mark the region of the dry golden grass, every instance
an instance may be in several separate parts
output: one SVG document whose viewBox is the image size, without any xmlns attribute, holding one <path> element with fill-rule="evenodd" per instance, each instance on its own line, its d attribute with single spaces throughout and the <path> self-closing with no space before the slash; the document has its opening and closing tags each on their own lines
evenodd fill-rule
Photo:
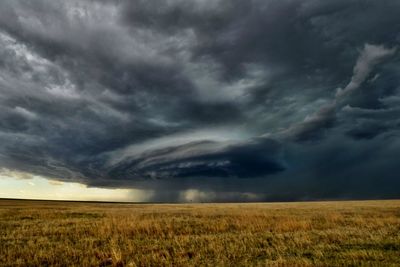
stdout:
<svg viewBox="0 0 400 267">
<path fill-rule="evenodd" d="M 325 202 L 257 204 L 176 204 L 125 204 L 0 200 L 0 265 L 5 266 L 216 266 L 372 266 L 400 266 L 400 200 L 383 201 Z"/>
</svg>

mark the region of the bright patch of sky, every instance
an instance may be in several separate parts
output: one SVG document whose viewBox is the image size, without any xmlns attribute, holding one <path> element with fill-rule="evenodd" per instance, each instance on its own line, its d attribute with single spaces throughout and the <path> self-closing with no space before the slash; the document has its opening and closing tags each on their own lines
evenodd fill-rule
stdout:
<svg viewBox="0 0 400 267">
<path fill-rule="evenodd" d="M 77 183 L 70 183 L 54 181 L 37 176 L 33 176 L 30 178 L 13 177 L 8 173 L 0 173 L 0 198 L 40 199 L 59 200 L 99 201 L 137 202 L 145 201 L 152 196 L 152 192 L 132 189 L 110 189 L 86 187 L 85 185 Z"/>
</svg>

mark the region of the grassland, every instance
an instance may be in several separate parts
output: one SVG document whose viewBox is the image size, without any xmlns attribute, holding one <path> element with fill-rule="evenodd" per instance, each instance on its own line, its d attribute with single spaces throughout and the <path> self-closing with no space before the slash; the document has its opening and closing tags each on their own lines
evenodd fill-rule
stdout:
<svg viewBox="0 0 400 267">
<path fill-rule="evenodd" d="M 123 204 L 35 201 L 0 200 L 0 266 L 7 266 L 266 266 L 400 266 L 400 200 L 382 201 L 289 203 L 259 204 L 183 204 L 179 205 L 165 204 Z"/>
</svg>

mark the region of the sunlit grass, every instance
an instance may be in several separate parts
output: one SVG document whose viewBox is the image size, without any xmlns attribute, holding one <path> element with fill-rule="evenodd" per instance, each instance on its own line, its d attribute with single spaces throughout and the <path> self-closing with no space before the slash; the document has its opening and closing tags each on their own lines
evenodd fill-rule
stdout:
<svg viewBox="0 0 400 267">
<path fill-rule="evenodd" d="M 184 204 L 180 205 L 160 204 L 122 204 L 1 200 L 0 205 L 0 265 L 9 266 L 108 266 L 200 266 L 334 266 L 353 265 L 400 266 L 400 201 L 321 202 L 307 203 L 243 204 Z"/>
</svg>

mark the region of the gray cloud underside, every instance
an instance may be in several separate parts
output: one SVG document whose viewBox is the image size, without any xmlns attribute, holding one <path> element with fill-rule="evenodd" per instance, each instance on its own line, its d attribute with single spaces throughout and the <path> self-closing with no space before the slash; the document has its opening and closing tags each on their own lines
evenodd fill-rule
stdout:
<svg viewBox="0 0 400 267">
<path fill-rule="evenodd" d="M 399 81 L 400 3 L 394 0 L 374 1 L 349 0 L 267 1 L 206 0 L 188 1 L 24 1 L 6 0 L 0 2 L 0 167 L 44 176 L 52 179 L 81 182 L 90 186 L 138 188 L 155 190 L 154 200 L 182 200 L 182 192 L 188 189 L 197 199 L 228 200 L 286 200 L 324 198 L 400 197 L 398 157 L 400 153 L 400 94 Z"/>
</svg>

